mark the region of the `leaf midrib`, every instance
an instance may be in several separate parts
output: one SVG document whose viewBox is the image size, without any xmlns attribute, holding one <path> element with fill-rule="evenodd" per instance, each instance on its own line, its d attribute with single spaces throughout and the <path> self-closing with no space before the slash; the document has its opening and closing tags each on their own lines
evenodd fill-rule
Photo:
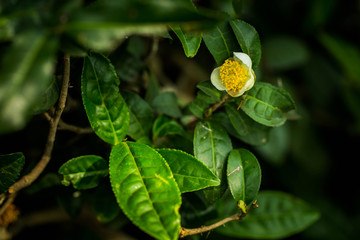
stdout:
<svg viewBox="0 0 360 240">
<path fill-rule="evenodd" d="M 280 109 L 268 103 L 261 100 L 260 99 L 250 95 L 247 95 L 246 98 L 249 99 L 256 101 L 267 106 L 276 111 L 282 112 Z"/>
<path fill-rule="evenodd" d="M 136 168 L 136 170 L 139 174 L 139 176 L 141 180 L 142 184 L 146 191 L 145 190 L 148 199 L 151 205 L 153 210 L 154 210 L 156 214 L 155 214 L 161 224 L 161 226 L 163 230 L 167 235 L 170 238 L 169 234 L 165 227 L 163 222 L 160 217 L 158 212 L 157 211 L 149 194 L 149 192 L 145 183 L 143 179 L 143 177 L 138 167 L 138 165 L 135 159 L 134 155 L 129 146 L 127 143 L 123 143 L 124 146 L 126 147 L 130 154 Z"/>
<path fill-rule="evenodd" d="M 97 75 L 97 71 L 96 73 L 95 68 L 93 65 L 93 62 L 91 61 L 89 57 L 88 58 L 88 59 L 91 64 L 90 64 L 96 79 L 97 86 L 99 91 L 102 102 L 102 104 L 104 107 L 109 120 L 110 120 L 110 124 L 113 132 L 115 143 L 114 141 L 114 145 L 116 145 L 120 142 L 119 141 L 116 131 L 114 127 L 113 122 L 110 116 L 110 114 L 104 100 L 103 94 L 102 94 L 100 86 L 99 79 Z"/>
<path fill-rule="evenodd" d="M 219 28 L 218 26 L 217 28 L 218 32 L 219 32 L 222 39 L 224 43 L 224 45 L 228 54 L 228 58 L 229 57 L 231 56 L 231 52 L 229 51 L 229 47 L 227 46 L 226 39 L 225 39 L 223 34 Z"/>
</svg>

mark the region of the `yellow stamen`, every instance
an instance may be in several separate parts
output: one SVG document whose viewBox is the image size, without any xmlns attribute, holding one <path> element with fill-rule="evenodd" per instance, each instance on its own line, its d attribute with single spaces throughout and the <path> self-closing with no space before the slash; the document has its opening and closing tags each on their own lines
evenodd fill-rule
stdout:
<svg viewBox="0 0 360 240">
<path fill-rule="evenodd" d="M 231 59 L 227 59 L 224 64 L 220 67 L 220 77 L 223 85 L 225 86 L 228 91 L 237 92 L 242 88 L 243 88 L 246 82 L 249 78 L 250 77 L 249 72 L 249 71 L 246 65 Z"/>
</svg>

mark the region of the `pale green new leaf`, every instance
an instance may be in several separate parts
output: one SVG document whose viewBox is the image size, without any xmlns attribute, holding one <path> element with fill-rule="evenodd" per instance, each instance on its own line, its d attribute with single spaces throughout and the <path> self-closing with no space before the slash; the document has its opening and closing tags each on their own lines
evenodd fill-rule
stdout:
<svg viewBox="0 0 360 240">
<path fill-rule="evenodd" d="M 75 189 L 89 189 L 98 186 L 100 180 L 108 175 L 108 166 L 106 161 L 102 157 L 93 155 L 87 155 L 83 156 L 77 157 L 68 161 L 61 166 L 58 171 L 63 177 L 62 183 L 66 186 L 72 184 Z"/>
<path fill-rule="evenodd" d="M 118 86 L 120 82 L 111 63 L 107 58 L 99 54 L 93 53 L 84 59 L 84 63 L 81 81 L 81 86 L 83 103 L 91 126 L 96 134 L 104 141 L 114 145 L 118 143 L 126 136 L 129 126 L 129 113 L 127 105 L 119 92 Z"/>
<path fill-rule="evenodd" d="M 166 240 L 174 240 L 178 238 L 180 227 L 180 216 L 178 211 L 181 204 L 180 192 L 173 175 L 168 165 L 161 155 L 149 146 L 143 144 L 131 142 L 123 142 L 113 147 L 110 157 L 110 177 L 112 188 L 118 203 L 123 211 L 134 224 L 147 233 L 157 239 Z"/>
<path fill-rule="evenodd" d="M 268 83 L 258 82 L 253 86 L 253 88 L 249 90 L 244 98 L 241 108 L 246 114 L 254 120 L 264 125 L 269 126 L 279 126 L 285 123 L 287 119 L 287 113 L 291 110 L 295 109 L 295 104 L 289 93 L 285 90 L 281 88 L 276 87 Z"/>
<path fill-rule="evenodd" d="M 157 151 L 160 153 L 169 165 L 172 172 L 177 183 L 181 193 L 194 191 L 198 190 L 203 189 L 210 186 L 217 186 L 220 184 L 220 180 L 216 177 L 206 165 L 191 155 L 182 151 L 173 149 L 158 149 Z"/>
</svg>

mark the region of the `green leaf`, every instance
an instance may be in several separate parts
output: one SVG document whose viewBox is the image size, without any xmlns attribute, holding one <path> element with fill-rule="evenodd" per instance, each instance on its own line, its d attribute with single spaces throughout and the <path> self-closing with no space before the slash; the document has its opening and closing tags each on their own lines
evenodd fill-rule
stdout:
<svg viewBox="0 0 360 240">
<path fill-rule="evenodd" d="M 289 93 L 285 89 L 279 88 L 267 83 L 257 82 L 253 87 L 253 88 L 249 90 L 244 98 L 241 108 L 246 114 L 254 120 L 264 125 L 269 126 L 279 126 L 285 123 L 287 119 L 286 113 L 291 110 L 295 109 L 295 104 Z"/>
<path fill-rule="evenodd" d="M 109 1 L 98 1 L 93 3 L 87 7 L 75 12 L 70 16 L 65 29 L 68 34 L 87 47 L 93 49 L 100 51 L 108 51 L 115 48 L 126 37 L 133 34 L 160 36 L 167 32 L 168 24 L 180 24 L 183 30 L 197 30 L 212 27 L 220 20 L 224 18 L 223 14 L 212 12 L 199 11 L 186 1 L 159 0 L 150 0 L 144 1 L 140 0 L 122 1 L 111 0 Z"/>
<path fill-rule="evenodd" d="M 277 37 L 266 39 L 263 44 L 263 50 L 267 66 L 271 69 L 276 70 L 287 70 L 301 66 L 305 64 L 309 58 L 310 54 L 308 49 L 306 45 L 299 39 L 288 36 L 277 36 Z"/>
<path fill-rule="evenodd" d="M 54 106 L 57 101 L 59 97 L 59 88 L 56 77 L 55 78 L 54 76 L 52 81 L 44 92 L 42 93 L 38 103 L 35 105 L 32 111 L 33 114 L 39 114 L 44 112 L 48 110 L 53 106 Z"/>
<path fill-rule="evenodd" d="M 160 113 L 163 113 L 171 117 L 173 117 L 177 118 L 181 117 L 181 113 L 175 93 L 171 92 L 163 92 L 159 94 L 153 99 L 151 106 L 152 105 L 155 110 Z"/>
<path fill-rule="evenodd" d="M 20 175 L 22 169 L 25 163 L 25 158 L 23 154 L 24 153 L 18 152 L 16 153 L 8 154 L 4 155 L 0 155 L 0 194 L 1 194 L 9 189 L 16 181 Z"/>
<path fill-rule="evenodd" d="M 195 56 L 196 55 L 201 43 L 202 38 L 201 34 L 196 35 L 189 33 L 185 32 L 179 25 L 170 25 L 171 28 L 177 36 L 181 42 L 186 56 L 191 58 Z"/>
<path fill-rule="evenodd" d="M 209 168 L 200 161 L 193 156 L 182 151 L 173 149 L 158 149 L 157 151 L 159 152 L 169 165 L 172 172 L 177 183 L 181 193 L 194 191 L 206 188 L 210 186 L 216 186 L 220 185 L 220 180 L 213 174 Z"/>
<path fill-rule="evenodd" d="M 358 67 L 360 63 L 360 49 L 358 46 L 344 40 L 344 39 L 326 34 L 320 35 L 320 40 L 322 43 L 333 56 L 351 79 L 356 81 L 359 87 L 360 85 L 360 68 Z"/>
<path fill-rule="evenodd" d="M 89 189 L 98 186 L 100 180 L 108 175 L 108 167 L 106 161 L 102 157 L 93 155 L 87 155 L 78 157 L 72 159 L 63 164 L 59 169 L 59 174 L 63 175 L 62 183 L 66 186 L 72 184 L 75 189 Z"/>
<path fill-rule="evenodd" d="M 261 179 L 261 171 L 260 166 L 255 156 L 249 151 L 245 149 L 237 149 L 231 151 L 228 159 L 227 172 L 227 178 L 230 190 L 236 202 L 241 200 L 245 202 L 245 204 L 250 205 L 255 199 L 258 193 L 260 187 Z"/>
<path fill-rule="evenodd" d="M 178 212 L 181 202 L 180 192 L 169 167 L 160 154 L 150 147 L 139 143 L 127 142 L 123 142 L 113 147 L 110 157 L 110 178 L 113 191 L 119 205 L 132 222 L 145 232 L 157 239 L 166 240 L 174 240 L 178 238 L 180 227 L 180 216 Z"/>
<path fill-rule="evenodd" d="M 37 31 L 28 31 L 17 35 L 13 44 L 9 46 L 3 55 L 1 60 L 0 77 L 0 133 L 7 133 L 12 131 L 19 130 L 24 127 L 28 119 L 32 114 L 33 106 L 38 103 L 39 99 L 51 81 L 54 68 L 54 63 L 57 44 L 57 39 L 49 37 L 45 32 Z"/>
<path fill-rule="evenodd" d="M 221 24 L 216 27 L 213 31 L 203 35 L 203 37 L 205 44 L 216 61 L 217 65 L 221 65 L 225 60 L 233 56 L 233 52 L 240 52 L 241 49 L 231 28 L 227 22 Z"/>
<path fill-rule="evenodd" d="M 168 135 L 184 135 L 185 130 L 183 128 L 176 120 L 170 118 L 163 115 L 160 115 L 155 121 L 153 125 L 152 131 L 153 135 L 153 139 L 159 138 Z"/>
<path fill-rule="evenodd" d="M 198 122 L 195 129 L 194 136 L 194 156 L 206 165 L 221 181 L 221 185 L 216 187 L 212 187 L 204 191 L 206 199 L 210 202 L 214 202 L 222 196 L 225 191 L 227 187 L 226 180 L 226 160 L 228 155 L 232 149 L 232 145 L 231 140 L 224 129 L 221 126 L 211 122 Z"/>
<path fill-rule="evenodd" d="M 90 56 L 85 58 L 84 63 L 81 81 L 81 86 L 83 103 L 91 126 L 96 134 L 104 141 L 114 145 L 120 142 L 126 136 L 129 126 L 129 113 L 128 108 L 118 89 L 119 81 L 113 66 L 107 58 L 100 54 L 92 53 Z"/>
<path fill-rule="evenodd" d="M 221 118 L 221 122 L 227 130 L 229 134 L 251 145 L 257 146 L 265 144 L 268 140 L 268 137 L 270 128 L 256 122 L 248 116 L 242 111 L 237 110 L 236 104 L 226 104 L 225 108 L 228 119 Z M 231 126 L 227 126 L 227 124 Z"/>
<path fill-rule="evenodd" d="M 153 115 L 152 109 L 149 104 L 145 101 L 138 95 L 134 93 L 130 92 L 123 92 L 124 99 L 129 109 L 130 117 L 129 129 L 127 134 L 136 141 L 144 137 L 149 137 L 150 131 L 152 127 Z"/>
<path fill-rule="evenodd" d="M 264 239 L 275 239 L 284 238 L 303 230 L 315 222 L 319 217 L 319 212 L 302 200 L 282 192 L 272 191 L 263 191 L 259 193 L 257 200 L 259 207 L 249 212 L 248 216 L 241 221 L 237 222 L 233 221 L 226 224 L 226 227 L 221 227 L 217 229 L 218 232 L 233 237 L 241 238 Z"/>
<path fill-rule="evenodd" d="M 247 135 L 249 132 L 247 125 L 244 119 L 243 119 L 239 113 L 240 112 L 233 107 L 229 105 L 226 105 L 225 108 L 226 112 L 231 123 L 233 127 L 238 135 L 243 136 Z"/>
<path fill-rule="evenodd" d="M 219 102 L 214 98 L 202 91 L 198 91 L 198 92 L 195 99 L 189 104 L 189 109 L 193 114 L 199 118 L 203 118 L 204 112 L 209 108 L 211 104 L 216 104 L 214 103 Z"/>
<path fill-rule="evenodd" d="M 97 219 L 101 222 L 105 222 L 104 223 L 108 222 L 112 220 L 119 215 L 120 211 L 120 209 L 117 203 L 113 193 L 109 184 L 105 184 L 107 185 L 101 185 L 97 187 L 94 193 L 92 201 L 92 207 Z"/>
<path fill-rule="evenodd" d="M 200 89 L 203 92 L 214 100 L 214 101 L 219 102 L 221 99 L 221 95 L 222 95 L 220 91 L 216 89 L 214 85 L 212 84 L 210 80 L 205 80 L 207 81 L 203 81 L 198 84 L 197 85 L 196 87 Z"/>
<path fill-rule="evenodd" d="M 230 24 L 238 42 L 243 52 L 249 55 L 252 61 L 252 68 L 255 69 L 257 68 L 260 62 L 261 56 L 261 45 L 259 36 L 257 32 L 254 27 L 247 23 L 241 20 L 237 19 L 230 21 Z"/>
</svg>

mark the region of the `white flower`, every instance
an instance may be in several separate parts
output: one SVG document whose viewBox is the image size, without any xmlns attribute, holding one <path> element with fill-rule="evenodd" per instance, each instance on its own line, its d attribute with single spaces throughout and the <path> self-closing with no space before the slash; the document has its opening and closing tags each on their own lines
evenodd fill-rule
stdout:
<svg viewBox="0 0 360 240">
<path fill-rule="evenodd" d="M 244 94 L 245 91 L 247 91 L 253 87 L 256 78 L 253 70 L 252 69 L 252 62 L 250 58 L 247 54 L 239 52 L 233 52 L 233 58 L 227 59 L 223 65 L 214 69 L 211 75 L 210 79 L 212 83 L 218 90 L 222 91 L 226 90 L 229 95 L 233 97 L 238 97 Z"/>
</svg>

